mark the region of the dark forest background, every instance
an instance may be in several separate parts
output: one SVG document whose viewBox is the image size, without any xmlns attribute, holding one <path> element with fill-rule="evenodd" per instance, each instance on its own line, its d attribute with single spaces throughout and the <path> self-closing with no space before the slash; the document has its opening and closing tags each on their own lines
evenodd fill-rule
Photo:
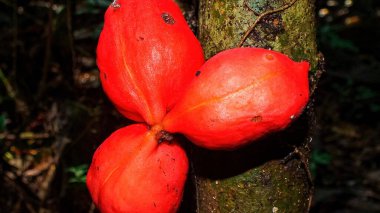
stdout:
<svg viewBox="0 0 380 213">
<path fill-rule="evenodd" d="M 126 125 L 130 122 L 120 116 L 105 96 L 100 86 L 95 57 L 95 51 L 97 40 L 103 24 L 103 15 L 111 0 L 59 0 L 0 0 L 0 179 L 0 212 L 96 212 L 84 183 L 85 175 L 93 153 L 98 145 L 112 132 L 118 128 Z M 371 213 L 380 212 L 380 126 L 379 120 L 380 110 L 380 0 L 316 0 L 316 17 L 318 21 L 318 46 L 325 57 L 326 71 L 323 75 L 319 86 L 315 105 L 318 117 L 317 135 L 313 138 L 313 149 L 310 164 L 316 188 L 312 212 L 317 213 Z"/>
</svg>

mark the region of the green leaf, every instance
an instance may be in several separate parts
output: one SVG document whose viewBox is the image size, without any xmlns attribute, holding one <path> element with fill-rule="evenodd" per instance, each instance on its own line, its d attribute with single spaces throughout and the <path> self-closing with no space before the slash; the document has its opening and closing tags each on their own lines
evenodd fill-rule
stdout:
<svg viewBox="0 0 380 213">
<path fill-rule="evenodd" d="M 71 174 L 71 176 L 69 179 L 69 183 L 85 183 L 86 181 L 86 176 L 88 168 L 88 165 L 86 164 L 80 164 L 82 165 L 74 166 L 67 168 L 67 172 Z"/>
<path fill-rule="evenodd" d="M 331 161 L 331 155 L 329 153 L 318 150 L 314 150 L 316 151 L 313 151 L 312 156 L 311 158 L 313 162 L 315 162 L 317 164 L 324 165 L 328 165 Z"/>
</svg>

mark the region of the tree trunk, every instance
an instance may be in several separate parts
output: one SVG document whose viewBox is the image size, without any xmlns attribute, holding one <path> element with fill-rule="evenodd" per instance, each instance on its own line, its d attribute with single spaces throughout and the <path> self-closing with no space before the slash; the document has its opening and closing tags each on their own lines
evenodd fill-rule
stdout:
<svg viewBox="0 0 380 213">
<path fill-rule="evenodd" d="M 284 131 L 272 135 L 266 138 L 234 151 L 210 151 L 195 147 L 190 155 L 193 162 L 196 188 L 197 208 L 197 213 L 222 213 L 239 212 L 243 213 L 264 212 L 308 212 L 312 197 L 313 187 L 308 162 L 314 119 L 313 107 L 310 103 L 302 116 Z M 263 16 L 245 41 L 243 46 L 251 46 L 267 48 L 282 52 L 297 61 L 306 60 L 311 63 L 311 81 L 318 71 L 318 56 L 315 35 L 314 0 L 296 0 L 292 5 L 290 0 L 200 0 L 199 11 L 199 37 L 207 58 L 225 49 L 237 47 L 243 36 L 261 14 L 288 5 L 289 7 L 280 11 Z M 315 88 L 316 81 L 312 81 L 311 88 Z"/>
</svg>

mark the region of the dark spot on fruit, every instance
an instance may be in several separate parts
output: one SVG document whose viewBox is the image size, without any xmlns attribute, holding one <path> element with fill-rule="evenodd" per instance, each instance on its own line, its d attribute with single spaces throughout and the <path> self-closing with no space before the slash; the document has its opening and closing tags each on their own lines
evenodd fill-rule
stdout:
<svg viewBox="0 0 380 213">
<path fill-rule="evenodd" d="M 171 107 L 167 107 L 166 109 L 166 113 L 168 113 L 171 109 Z"/>
<path fill-rule="evenodd" d="M 100 167 L 99 169 L 99 166 L 96 166 L 96 170 L 99 171 Z"/>
<path fill-rule="evenodd" d="M 144 41 L 144 37 L 140 36 L 138 38 L 139 41 Z"/>
<path fill-rule="evenodd" d="M 164 12 L 166 13 L 162 13 L 161 16 L 165 23 L 168 24 L 173 25 L 175 22 L 174 18 L 168 13 Z"/>
<path fill-rule="evenodd" d="M 253 122 L 261 122 L 262 120 L 262 116 L 255 116 L 250 120 Z"/>
<path fill-rule="evenodd" d="M 106 81 L 107 79 L 107 75 L 104 71 L 103 73 L 103 77 Z"/>
<path fill-rule="evenodd" d="M 156 207 L 156 203 L 154 201 L 153 203 L 154 207 Z"/>
<path fill-rule="evenodd" d="M 274 58 L 275 57 L 271 54 L 266 54 L 265 56 L 267 60 L 273 60 Z"/>
<path fill-rule="evenodd" d="M 198 77 L 201 73 L 202 72 L 198 70 L 197 72 L 196 70 L 195 76 Z"/>
</svg>

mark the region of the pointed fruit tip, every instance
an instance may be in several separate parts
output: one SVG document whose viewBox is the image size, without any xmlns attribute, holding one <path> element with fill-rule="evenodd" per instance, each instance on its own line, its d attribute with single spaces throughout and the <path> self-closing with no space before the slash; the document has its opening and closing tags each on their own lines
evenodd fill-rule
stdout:
<svg viewBox="0 0 380 213">
<path fill-rule="evenodd" d="M 309 72 L 310 65 L 309 62 L 305 61 L 301 61 L 303 62 L 299 62 L 298 65 L 300 70 L 307 73 Z"/>
</svg>

